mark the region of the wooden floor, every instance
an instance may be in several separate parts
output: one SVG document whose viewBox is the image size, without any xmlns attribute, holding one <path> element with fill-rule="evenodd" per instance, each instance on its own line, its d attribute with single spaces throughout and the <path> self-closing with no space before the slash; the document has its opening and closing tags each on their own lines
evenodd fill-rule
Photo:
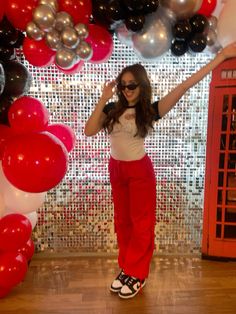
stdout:
<svg viewBox="0 0 236 314">
<path fill-rule="evenodd" d="M 6 297 L 0 300 L 0 313 L 5 314 L 95 314 L 179 314 L 236 314 L 236 262 L 220 262 L 203 260 L 199 257 L 153 257 L 149 279 L 141 294 L 130 300 L 122 300 L 117 295 L 110 293 L 109 288 L 111 282 L 118 271 L 115 258 L 97 257 L 41 258 L 35 256 L 31 263 L 25 281 L 19 285 Z"/>
</svg>

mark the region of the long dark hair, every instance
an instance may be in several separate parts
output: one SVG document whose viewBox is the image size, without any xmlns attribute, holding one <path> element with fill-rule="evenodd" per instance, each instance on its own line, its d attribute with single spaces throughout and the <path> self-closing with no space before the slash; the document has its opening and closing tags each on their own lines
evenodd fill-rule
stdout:
<svg viewBox="0 0 236 314">
<path fill-rule="evenodd" d="M 145 137 L 147 135 L 150 128 L 153 128 L 152 124 L 154 115 L 154 109 L 151 105 L 151 97 L 152 91 L 150 81 L 147 75 L 145 68 L 140 64 L 136 64 L 125 67 L 118 76 L 116 81 L 118 86 L 121 84 L 122 77 L 126 72 L 130 72 L 135 78 L 140 87 L 140 95 L 138 103 L 135 108 L 136 114 L 136 120 L 137 132 L 135 136 Z M 104 122 L 103 127 L 108 133 L 112 132 L 114 124 L 119 122 L 119 117 L 121 116 L 128 106 L 128 102 L 122 92 L 118 88 L 117 90 L 118 100 L 114 107 L 109 111 Z"/>
</svg>

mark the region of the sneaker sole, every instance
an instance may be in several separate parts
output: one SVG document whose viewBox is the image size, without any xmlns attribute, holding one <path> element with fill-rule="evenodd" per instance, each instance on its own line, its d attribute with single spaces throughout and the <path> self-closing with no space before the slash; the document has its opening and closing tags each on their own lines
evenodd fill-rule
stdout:
<svg viewBox="0 0 236 314">
<path fill-rule="evenodd" d="M 119 297 L 123 299 L 127 299 L 132 298 L 137 295 L 140 290 L 145 286 L 146 282 L 145 280 L 144 282 L 141 286 L 134 294 L 130 295 L 123 295 L 119 293 Z"/>
<path fill-rule="evenodd" d="M 111 287 L 110 286 L 110 291 L 114 293 L 119 293 L 122 287 L 118 289 L 119 288 L 115 289 Z"/>
</svg>

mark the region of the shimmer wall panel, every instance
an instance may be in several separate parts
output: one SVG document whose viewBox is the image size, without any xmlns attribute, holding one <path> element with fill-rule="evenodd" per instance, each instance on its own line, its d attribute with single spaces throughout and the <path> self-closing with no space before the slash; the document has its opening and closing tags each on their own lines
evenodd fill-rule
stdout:
<svg viewBox="0 0 236 314">
<path fill-rule="evenodd" d="M 98 136 L 87 138 L 83 133 L 83 128 L 99 97 L 102 86 L 106 80 L 114 79 L 123 67 L 140 61 L 133 52 L 132 48 L 128 48 L 120 43 L 114 38 L 114 52 L 109 62 L 96 65 L 86 62 L 81 72 L 75 75 L 65 75 L 54 67 L 44 68 L 35 68 L 26 64 L 32 74 L 33 80 L 31 95 L 41 100 L 49 109 L 51 116 L 51 123 L 61 122 L 70 126 L 75 130 L 77 137 L 76 147 L 70 154 L 70 160 L 68 172 L 63 181 L 56 187 L 48 192 L 44 205 L 38 209 L 38 224 L 34 231 L 34 237 L 37 251 L 91 253 L 98 252 L 117 253 L 117 248 L 113 222 L 113 211 L 107 165 L 109 154 L 109 145 L 107 136 L 102 132 Z M 158 122 L 154 130 L 146 141 L 147 151 L 153 161 L 157 177 L 156 248 L 156 253 L 199 253 L 201 245 L 205 158 L 209 85 L 210 75 L 184 96 L 174 109 Z M 146 68 L 152 83 L 154 95 L 153 100 L 159 99 L 179 83 L 205 64 L 212 56 L 202 53 L 195 56 L 187 55 L 177 58 L 168 53 L 154 63 L 141 62 Z"/>
</svg>

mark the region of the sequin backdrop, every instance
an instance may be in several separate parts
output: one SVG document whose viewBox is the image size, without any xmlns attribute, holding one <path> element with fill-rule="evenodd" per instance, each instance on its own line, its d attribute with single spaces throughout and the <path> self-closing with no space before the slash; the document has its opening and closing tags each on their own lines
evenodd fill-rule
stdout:
<svg viewBox="0 0 236 314">
<path fill-rule="evenodd" d="M 88 138 L 83 134 L 84 125 L 99 97 L 104 81 L 114 79 L 123 67 L 140 61 L 131 48 L 124 46 L 114 37 L 114 53 L 108 62 L 96 65 L 86 62 L 81 72 L 75 75 L 65 75 L 54 67 L 44 68 L 33 67 L 21 58 L 32 74 L 33 80 L 31 95 L 41 100 L 51 112 L 51 123 L 61 122 L 70 126 L 75 130 L 77 137 L 76 147 L 70 155 L 69 169 L 65 178 L 58 186 L 48 192 L 44 205 L 38 209 L 38 224 L 34 231 L 34 238 L 37 251 L 54 252 L 99 253 L 117 253 L 117 248 L 113 222 L 113 211 L 107 166 L 109 154 L 109 146 L 107 137 L 104 133 Z M 153 161 L 157 177 L 156 252 L 160 254 L 177 253 L 189 254 L 200 253 L 202 224 L 205 158 L 207 123 L 208 99 L 210 76 L 208 76 L 184 96 L 174 109 L 160 121 L 146 141 L 147 151 Z M 202 53 L 194 56 L 187 54 L 182 57 L 173 57 L 169 52 L 155 63 L 141 62 L 146 68 L 152 83 L 155 100 L 164 95 L 175 86 L 205 64 L 213 55 Z"/>
</svg>

